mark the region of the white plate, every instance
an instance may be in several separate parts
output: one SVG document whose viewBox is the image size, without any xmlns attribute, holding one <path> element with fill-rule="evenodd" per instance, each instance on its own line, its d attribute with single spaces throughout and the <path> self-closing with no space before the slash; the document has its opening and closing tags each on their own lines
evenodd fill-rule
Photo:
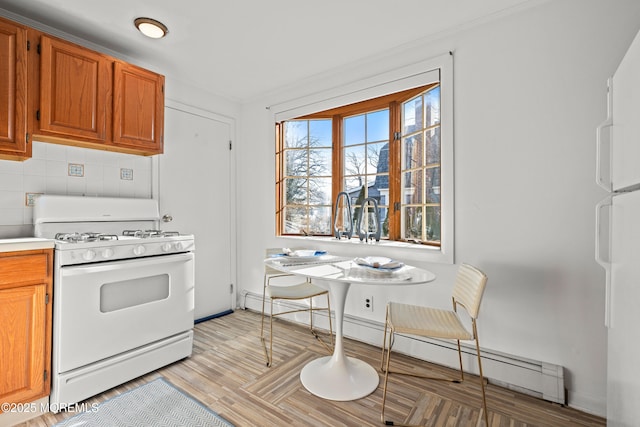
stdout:
<svg viewBox="0 0 640 427">
<path fill-rule="evenodd" d="M 377 270 L 386 271 L 393 271 L 401 268 L 405 265 L 402 262 L 393 260 L 393 259 L 386 257 L 372 256 L 367 257 L 354 259 L 354 261 L 357 265 Z"/>
</svg>

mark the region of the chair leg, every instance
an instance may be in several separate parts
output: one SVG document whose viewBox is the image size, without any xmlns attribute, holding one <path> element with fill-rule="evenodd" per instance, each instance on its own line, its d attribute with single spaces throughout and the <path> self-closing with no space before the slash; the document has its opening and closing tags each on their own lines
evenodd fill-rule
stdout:
<svg viewBox="0 0 640 427">
<path fill-rule="evenodd" d="M 393 330 L 389 330 L 389 340 L 387 346 L 387 340 L 388 318 L 388 308 L 387 306 L 386 319 L 385 317 L 383 340 L 382 347 L 381 364 L 381 368 L 385 373 L 383 385 L 383 395 L 382 399 L 381 420 L 382 423 L 388 425 L 393 425 L 393 423 L 389 424 L 389 422 L 385 420 L 385 409 L 387 390 L 388 379 L 391 354 L 391 346 L 392 340 Z M 388 348 L 386 358 L 386 364 L 385 361 L 385 348 Z"/>
<path fill-rule="evenodd" d="M 481 359 L 480 348 L 475 321 L 473 323 L 473 330 L 475 338 L 476 344 L 476 349 L 478 362 L 480 383 L 481 387 L 482 394 L 485 425 L 487 427 L 489 427 L 489 422 L 485 390 L 483 373 Z"/>
<path fill-rule="evenodd" d="M 270 342 L 269 347 L 268 366 L 271 367 L 273 361 L 272 357 L 273 339 L 273 299 L 271 299 L 270 302 L 270 330 L 269 334 Z"/>
<path fill-rule="evenodd" d="M 261 328 L 261 342 L 263 346 L 263 350 L 265 355 L 267 368 L 271 366 L 271 360 L 269 355 L 267 351 L 264 335 L 264 327 L 265 309 L 266 289 L 268 280 L 266 276 L 264 278 L 263 288 L 262 305 Z M 271 317 L 272 312 L 269 316 Z"/>
<path fill-rule="evenodd" d="M 460 380 L 458 381 L 453 380 L 455 381 L 453 382 L 463 382 L 464 380 L 464 374 L 462 361 L 462 357 L 460 340 L 457 340 L 457 346 L 459 358 L 460 374 Z"/>
</svg>

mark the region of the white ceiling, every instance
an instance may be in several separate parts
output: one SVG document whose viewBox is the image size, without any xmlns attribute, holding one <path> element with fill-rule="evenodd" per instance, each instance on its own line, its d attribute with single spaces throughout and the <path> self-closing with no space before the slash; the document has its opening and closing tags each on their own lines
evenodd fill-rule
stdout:
<svg viewBox="0 0 640 427">
<path fill-rule="evenodd" d="M 503 13 L 533 0 L 328 0 L 312 2 L 307 0 L 106 0 L 0 0 L 1 8 L 109 49 L 169 77 L 235 101 L 243 102 L 287 85 L 393 49 L 402 45 Z M 133 27 L 133 19 L 142 16 L 162 20 L 169 28 L 169 35 L 161 40 L 146 39 Z"/>
</svg>

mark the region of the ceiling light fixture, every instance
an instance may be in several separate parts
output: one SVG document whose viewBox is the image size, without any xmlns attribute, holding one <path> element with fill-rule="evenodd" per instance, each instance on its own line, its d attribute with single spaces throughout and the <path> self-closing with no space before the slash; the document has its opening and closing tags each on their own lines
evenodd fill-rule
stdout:
<svg viewBox="0 0 640 427">
<path fill-rule="evenodd" d="M 158 21 L 150 18 L 142 17 L 134 19 L 134 23 L 137 29 L 143 34 L 148 37 L 158 39 L 164 37 L 168 33 L 168 29 L 165 25 Z"/>
</svg>

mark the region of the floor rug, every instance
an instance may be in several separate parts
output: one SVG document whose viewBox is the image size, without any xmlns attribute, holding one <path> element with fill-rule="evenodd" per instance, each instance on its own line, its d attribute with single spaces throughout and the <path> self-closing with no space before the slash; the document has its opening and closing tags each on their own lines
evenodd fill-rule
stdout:
<svg viewBox="0 0 640 427">
<path fill-rule="evenodd" d="M 54 427 L 125 427 L 184 427 L 209 426 L 233 427 L 233 425 L 190 396 L 178 389 L 162 378 L 153 381 L 121 394 L 101 403 L 90 410 L 73 416 L 54 425 Z"/>
</svg>

